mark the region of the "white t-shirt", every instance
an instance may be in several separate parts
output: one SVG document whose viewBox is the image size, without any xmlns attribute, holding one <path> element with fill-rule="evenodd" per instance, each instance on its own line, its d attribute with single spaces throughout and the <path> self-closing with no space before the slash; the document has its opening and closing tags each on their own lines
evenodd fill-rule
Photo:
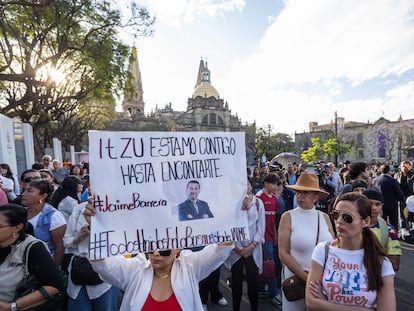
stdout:
<svg viewBox="0 0 414 311">
<path fill-rule="evenodd" d="M 371 308 L 376 308 L 377 291 L 367 291 L 368 283 L 368 278 L 366 269 L 363 263 L 364 250 L 350 250 L 340 249 L 330 245 L 327 259 L 322 279 L 322 285 L 327 297 L 328 301 L 340 304 L 360 306 Z M 317 245 L 314 250 L 311 259 L 323 267 L 325 259 L 325 241 Z M 385 257 L 383 262 L 381 275 L 383 277 L 395 274 L 391 262 Z"/>
</svg>

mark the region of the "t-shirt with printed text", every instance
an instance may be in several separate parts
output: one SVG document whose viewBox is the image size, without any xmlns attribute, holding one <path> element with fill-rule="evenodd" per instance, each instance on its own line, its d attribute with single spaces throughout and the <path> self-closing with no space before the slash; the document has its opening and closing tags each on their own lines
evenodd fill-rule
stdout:
<svg viewBox="0 0 414 311">
<path fill-rule="evenodd" d="M 366 269 L 363 263 L 364 249 L 354 250 L 348 250 L 336 248 L 330 244 L 326 263 L 322 278 L 322 286 L 329 302 L 348 305 L 361 306 L 369 308 L 376 308 L 377 291 L 367 291 L 368 283 L 368 278 Z M 312 260 L 324 267 L 325 255 L 325 241 L 317 245 L 313 251 Z M 383 278 L 384 276 L 395 275 L 392 265 L 389 259 L 385 257 L 383 261 L 381 274 Z"/>
</svg>

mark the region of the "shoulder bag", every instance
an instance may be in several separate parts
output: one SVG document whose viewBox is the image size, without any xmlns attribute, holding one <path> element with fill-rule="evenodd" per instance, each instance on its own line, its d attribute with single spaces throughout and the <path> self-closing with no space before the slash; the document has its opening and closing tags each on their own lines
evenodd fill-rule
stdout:
<svg viewBox="0 0 414 311">
<path fill-rule="evenodd" d="M 263 260 L 262 273 L 258 275 L 259 282 L 260 281 L 271 281 L 275 279 L 276 275 L 276 268 L 274 260 L 272 260 L 268 258 L 265 256 L 265 252 L 263 250 Z"/>
<path fill-rule="evenodd" d="M 300 279 L 298 276 L 294 275 L 294 276 L 288 278 L 283 281 L 281 285 L 283 292 L 285 296 L 288 301 L 294 301 L 302 299 L 306 296 L 305 295 L 306 282 Z M 317 210 L 318 219 L 318 223 L 316 240 L 315 245 L 317 245 L 319 237 L 320 225 L 319 213 Z"/>
</svg>

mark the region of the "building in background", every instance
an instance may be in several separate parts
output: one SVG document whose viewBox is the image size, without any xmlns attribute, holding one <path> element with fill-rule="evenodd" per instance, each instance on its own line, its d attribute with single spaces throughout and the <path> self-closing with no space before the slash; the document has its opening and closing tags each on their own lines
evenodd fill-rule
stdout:
<svg viewBox="0 0 414 311">
<path fill-rule="evenodd" d="M 365 123 L 351 121 L 345 122 L 344 118 L 337 117 L 335 121 L 328 124 L 319 125 L 315 122 L 309 122 L 309 132 L 299 133 L 295 133 L 295 149 L 298 155 L 311 146 L 311 138 L 318 137 L 322 139 L 337 138 L 339 143 L 351 145 L 352 153 L 345 155 L 339 162 L 346 160 L 355 161 L 366 161 L 372 163 L 391 161 L 398 163 L 406 159 L 414 160 L 414 119 L 403 120 L 401 116 L 397 121 L 391 121 L 382 117 L 373 123 L 369 122 Z M 334 159 L 324 159 L 328 161 Z"/>
<path fill-rule="evenodd" d="M 129 67 L 130 75 L 124 91 L 124 99 L 122 103 L 122 113 L 119 113 L 117 120 L 106 130 L 125 131 L 216 131 L 221 132 L 238 131 L 242 131 L 246 133 L 246 154 L 248 163 L 255 162 L 255 144 L 256 124 L 243 124 L 238 116 L 233 114 L 229 107 L 228 103 L 221 98 L 218 92 L 211 83 L 211 74 L 207 64 L 203 59 L 200 60 L 197 77 L 193 94 L 188 98 L 186 111 L 178 111 L 174 110 L 171 103 L 167 103 L 163 108 L 156 107 L 155 110 L 145 115 L 145 103 L 143 97 L 143 88 L 137 53 L 137 49 L 133 47 L 129 63 Z"/>
</svg>

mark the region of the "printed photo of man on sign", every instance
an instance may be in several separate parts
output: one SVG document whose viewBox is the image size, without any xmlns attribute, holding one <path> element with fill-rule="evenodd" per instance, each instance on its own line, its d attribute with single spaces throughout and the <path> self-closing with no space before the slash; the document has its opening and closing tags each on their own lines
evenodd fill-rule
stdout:
<svg viewBox="0 0 414 311">
<path fill-rule="evenodd" d="M 245 134 L 241 132 L 123 132 L 89 131 L 90 181 L 96 215 L 92 219 L 90 241 L 90 258 L 96 259 L 142 252 L 150 252 L 157 249 L 192 248 L 227 241 L 242 241 L 250 238 L 246 213 L 242 211 L 242 203 L 246 193 L 246 177 Z"/>
<path fill-rule="evenodd" d="M 210 218 L 214 217 L 209 207 L 207 202 L 198 199 L 200 192 L 200 184 L 197 180 L 192 180 L 188 182 L 186 189 L 188 197 L 186 201 L 182 202 L 179 206 L 179 220 L 181 221 L 197 219 L 206 218 Z"/>
</svg>

